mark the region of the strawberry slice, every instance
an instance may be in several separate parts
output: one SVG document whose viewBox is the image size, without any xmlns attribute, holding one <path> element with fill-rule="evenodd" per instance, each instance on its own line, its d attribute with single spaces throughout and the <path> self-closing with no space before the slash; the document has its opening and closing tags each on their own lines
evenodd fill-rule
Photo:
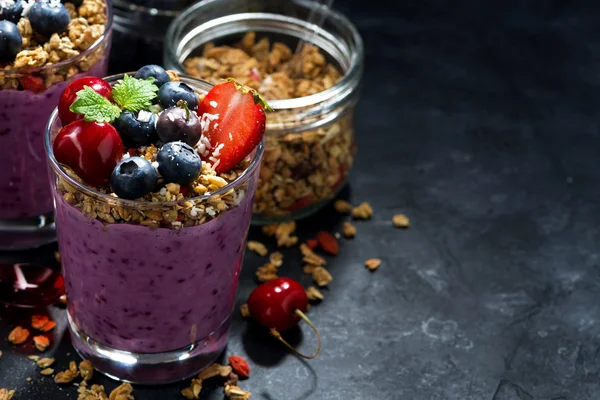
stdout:
<svg viewBox="0 0 600 400">
<path fill-rule="evenodd" d="M 263 138 L 266 120 L 265 109 L 272 110 L 255 90 L 242 85 L 230 79 L 225 83 L 214 86 L 206 95 L 197 112 L 200 117 L 203 134 L 210 142 L 211 148 L 208 152 L 202 155 L 203 160 L 211 162 L 217 173 L 229 171 L 250 154 Z"/>
<path fill-rule="evenodd" d="M 46 90 L 43 78 L 36 76 L 25 76 L 18 79 L 24 89 L 32 92 L 37 94 L 42 92 Z"/>
</svg>

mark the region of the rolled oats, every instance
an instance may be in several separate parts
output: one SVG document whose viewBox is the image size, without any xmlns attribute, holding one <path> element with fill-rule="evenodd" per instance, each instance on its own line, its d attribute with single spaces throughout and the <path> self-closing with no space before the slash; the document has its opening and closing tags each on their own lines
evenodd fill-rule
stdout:
<svg viewBox="0 0 600 400">
<path fill-rule="evenodd" d="M 392 221 L 394 227 L 401 228 L 408 228 L 410 224 L 409 218 L 407 217 L 403 214 L 398 214 L 393 216 Z"/>
<path fill-rule="evenodd" d="M 344 221 L 343 226 L 343 233 L 346 238 L 352 238 L 356 236 L 357 231 L 356 227 L 349 222 L 348 221 Z"/>
<path fill-rule="evenodd" d="M 376 258 L 372 258 L 365 261 L 365 264 L 366 268 L 372 271 L 378 269 L 382 262 L 381 259 Z"/>
<path fill-rule="evenodd" d="M 102 385 L 98 385 L 94 384 L 88 390 L 86 380 L 80 383 L 78 390 L 78 395 L 77 400 L 108 400 L 108 397 Z"/>
<path fill-rule="evenodd" d="M 43 375 L 48 376 L 53 374 L 54 372 L 55 371 L 51 368 L 46 368 L 42 370 L 39 372 Z"/>
<path fill-rule="evenodd" d="M 261 256 L 265 256 L 269 253 L 266 247 L 263 243 L 257 241 L 253 241 L 251 240 L 247 242 L 247 249 L 256 253 Z"/>
<path fill-rule="evenodd" d="M 329 272 L 323 267 L 316 267 L 312 273 L 312 277 L 316 284 L 320 287 L 327 286 L 333 279 Z"/>
<path fill-rule="evenodd" d="M 36 362 L 37 366 L 41 368 L 47 368 L 54 364 L 55 361 L 54 358 L 42 358 Z"/>
<path fill-rule="evenodd" d="M 298 111 L 281 110 L 269 114 L 267 130 L 264 140 L 264 150 L 253 212 L 269 218 L 285 218 L 306 207 L 331 199 L 341 186 L 354 161 L 355 150 L 352 117 L 350 111 L 327 125 L 314 130 L 281 135 L 269 134 L 269 126 L 286 126 L 290 123 L 302 125 Z M 231 76 L 241 83 L 258 90 L 268 100 L 298 98 L 318 93 L 331 87 L 341 80 L 341 74 L 333 64 L 329 63 L 317 47 L 310 45 L 304 45 L 299 58 L 294 58 L 291 49 L 285 44 L 278 42 L 271 43 L 265 36 L 257 44 L 255 32 L 248 32 L 237 46 L 217 46 L 210 42 L 204 46 L 202 56 L 189 58 L 184 63 L 186 71 L 191 75 L 214 83 Z"/>
<path fill-rule="evenodd" d="M 352 210 L 352 217 L 355 219 L 361 219 L 365 220 L 370 219 L 373 214 L 373 210 L 368 202 L 362 202 L 361 204 L 356 207 L 355 206 Z"/>
</svg>

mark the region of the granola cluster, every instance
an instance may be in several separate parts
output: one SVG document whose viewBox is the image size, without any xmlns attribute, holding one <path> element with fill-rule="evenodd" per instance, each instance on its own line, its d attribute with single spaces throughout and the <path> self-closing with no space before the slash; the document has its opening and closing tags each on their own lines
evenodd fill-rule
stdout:
<svg viewBox="0 0 600 400">
<path fill-rule="evenodd" d="M 69 79 L 75 75 L 87 71 L 105 56 L 107 50 L 106 46 L 100 46 L 90 53 L 79 58 L 72 63 L 54 68 L 47 68 L 33 75 L 29 73 L 19 73 L 18 70 L 27 70 L 50 66 L 78 56 L 92 46 L 104 33 L 107 23 L 106 0 L 84 0 L 78 8 L 72 2 L 66 2 L 65 6 L 70 14 L 71 20 L 66 31 L 60 34 L 55 33 L 48 39 L 43 38 L 34 32 L 27 17 L 22 17 L 17 25 L 23 39 L 23 48 L 17 55 L 14 62 L 0 64 L 0 89 L 14 89 L 40 91 L 55 84 Z M 21 78 L 30 78 L 29 82 L 24 83 Z"/>
<path fill-rule="evenodd" d="M 346 113 L 331 123 L 313 130 L 291 132 L 284 134 L 269 134 L 270 127 L 287 126 L 292 120 L 294 128 L 301 128 L 305 121 L 295 117 L 296 112 L 283 110 L 269 113 L 265 138 L 265 147 L 253 212 L 268 219 L 284 219 L 310 206 L 332 199 L 345 180 L 354 160 L 355 150 L 352 113 Z M 318 93 L 335 85 L 342 77 L 337 67 L 326 59 L 319 49 L 312 45 L 304 45 L 300 57 L 294 57 L 292 50 L 285 44 L 278 42 L 271 43 L 266 36 L 257 41 L 255 33 L 248 32 L 241 41 L 233 46 L 215 46 L 212 42 L 205 45 L 201 56 L 188 58 L 184 63 L 187 73 L 215 84 L 224 78 L 231 77 L 248 86 L 258 90 L 267 100 L 298 98 Z"/>
<path fill-rule="evenodd" d="M 222 194 L 212 196 L 208 199 L 202 200 L 193 200 L 193 198 L 214 192 L 234 181 L 249 167 L 250 162 L 247 158 L 233 169 L 225 173 L 217 174 L 209 163 L 203 163 L 199 177 L 187 187 L 174 183 L 159 183 L 160 189 L 147 195 L 139 200 L 144 201 L 143 205 L 132 207 L 122 206 L 119 202 L 110 203 L 87 194 L 74 187 L 63 179 L 59 178 L 57 188 L 66 202 L 78 209 L 84 214 L 105 224 L 124 223 L 137 224 L 153 228 L 161 227 L 176 230 L 186 227 L 200 225 L 213 219 L 222 212 L 239 205 L 248 192 L 251 178 Z M 157 148 L 153 145 L 138 148 L 136 155 L 141 156 L 152 162 L 156 162 Z M 112 197 L 117 198 L 108 185 L 97 190 Z M 154 205 L 151 203 L 169 202 L 178 201 L 175 205 Z M 80 182 L 80 178 L 72 171 L 66 168 L 68 174 Z"/>
</svg>

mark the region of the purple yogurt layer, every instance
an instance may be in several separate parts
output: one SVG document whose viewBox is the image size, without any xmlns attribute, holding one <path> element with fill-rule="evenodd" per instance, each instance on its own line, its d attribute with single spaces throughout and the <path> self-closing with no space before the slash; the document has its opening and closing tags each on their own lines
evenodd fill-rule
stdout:
<svg viewBox="0 0 600 400">
<path fill-rule="evenodd" d="M 64 89 L 70 81 L 56 84 L 52 86 L 43 93 L 36 94 L 30 91 L 6 90 L 0 90 L 0 172 L 0 219 L 13 219 L 33 217 L 51 212 L 53 208 L 51 191 L 48 179 L 47 163 L 44 150 L 43 136 L 47 123 L 52 112 L 56 107 Z M 85 73 L 76 75 L 73 79 L 85 76 L 106 76 L 107 70 L 107 56 Z"/>
<path fill-rule="evenodd" d="M 117 223 L 105 225 L 97 220 L 91 219 L 66 202 L 60 194 L 56 193 L 56 224 L 71 319 L 82 331 L 96 341 L 116 349 L 139 353 L 153 353 L 175 350 L 200 341 L 228 321 L 235 303 L 240 270 L 245 249 L 247 229 L 251 215 L 253 196 L 246 196 L 238 206 L 221 213 L 214 219 L 201 225 L 174 230 L 162 228 L 154 229 L 139 225 Z M 249 184 L 255 185 L 255 177 Z"/>
</svg>

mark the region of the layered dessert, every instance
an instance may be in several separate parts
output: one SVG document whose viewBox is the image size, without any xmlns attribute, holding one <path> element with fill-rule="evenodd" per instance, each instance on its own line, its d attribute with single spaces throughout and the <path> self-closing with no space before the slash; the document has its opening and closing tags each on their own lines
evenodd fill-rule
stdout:
<svg viewBox="0 0 600 400">
<path fill-rule="evenodd" d="M 118 365 L 107 365 L 106 356 L 97 363 L 101 370 L 131 381 L 153 383 L 183 379 L 209 364 L 226 346 L 230 316 L 234 305 L 258 176 L 265 122 L 264 103 L 256 91 L 232 81 L 220 84 L 201 95 L 192 88 L 196 80 L 181 81 L 178 75 L 151 64 L 133 74 L 106 81 L 101 79 L 83 84 L 73 81 L 58 106 L 59 119 L 51 123 L 49 156 L 54 169 L 55 216 L 74 345 L 89 359 L 102 358 L 88 345 L 91 341 L 111 351 L 160 356 L 168 352 L 185 352 L 186 366 L 157 369 L 156 358 L 151 367 L 122 371 Z"/>
<path fill-rule="evenodd" d="M 304 128 L 316 122 L 307 116 L 314 112 L 309 108 L 284 109 L 278 108 L 270 115 L 265 138 L 265 149 L 253 212 L 258 221 L 267 222 L 290 219 L 306 215 L 334 197 L 345 181 L 353 163 L 356 151 L 355 146 L 352 114 L 351 110 L 335 117 L 333 112 L 320 116 L 331 121 L 314 129 Z M 300 98 L 320 93 L 336 85 L 343 77 L 341 69 L 334 63 L 316 46 L 309 44 L 303 46 L 299 55 L 295 57 L 293 49 L 283 42 L 271 41 L 266 35 L 260 38 L 253 32 L 247 32 L 241 41 L 233 44 L 216 45 L 212 42 L 206 44 L 199 55 L 194 53 L 184 61 L 184 65 L 188 74 L 212 82 L 217 82 L 225 77 L 231 76 L 246 85 L 260 91 L 267 100 L 280 100 Z"/>
<path fill-rule="evenodd" d="M 58 0 L 1 0 L 0 6 L 0 126 L 0 219 L 18 219 L 38 216 L 52 211 L 52 198 L 48 182 L 47 164 L 44 157 L 43 138 L 46 123 L 59 98 L 69 81 L 84 76 L 106 76 L 110 37 L 110 18 L 105 0 L 75 0 L 62 2 Z"/>
</svg>

